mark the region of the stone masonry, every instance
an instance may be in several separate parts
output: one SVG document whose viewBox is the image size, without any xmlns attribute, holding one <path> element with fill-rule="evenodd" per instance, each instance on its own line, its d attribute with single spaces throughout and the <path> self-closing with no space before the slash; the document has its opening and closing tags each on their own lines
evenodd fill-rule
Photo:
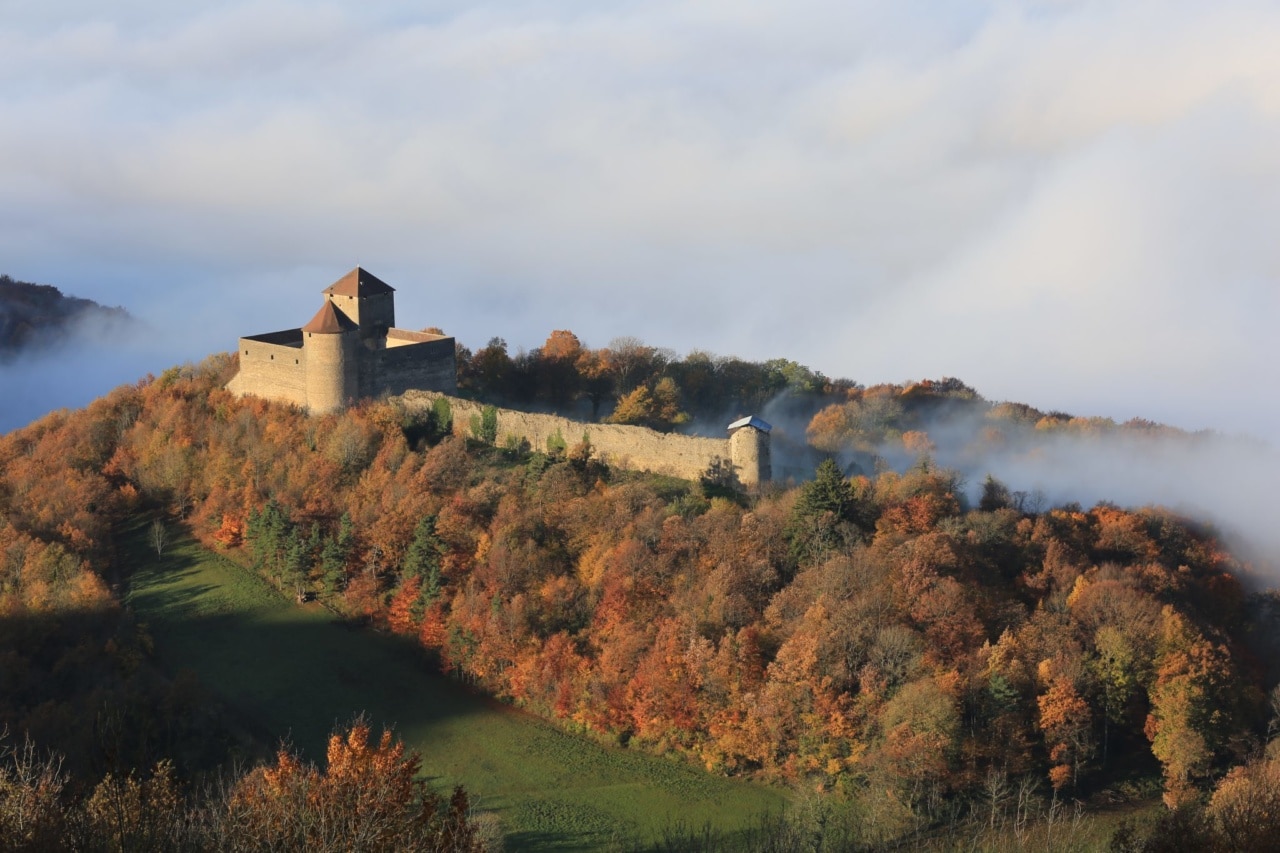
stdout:
<svg viewBox="0 0 1280 853">
<path fill-rule="evenodd" d="M 586 438 L 600 459 L 609 465 L 670 475 L 686 479 L 697 479 L 718 459 L 732 464 L 739 481 L 749 486 L 770 480 L 769 425 L 758 418 L 746 418 L 731 425 L 728 437 L 723 439 L 663 433 L 642 427 L 607 424 L 590 424 L 557 416 L 497 408 L 497 440 L 500 447 L 512 438 L 517 442 L 528 442 L 530 449 L 546 451 L 549 439 L 559 438 L 571 447 Z M 472 418 L 481 416 L 483 404 L 443 394 L 411 390 L 401 397 L 403 405 L 412 413 L 428 410 L 437 398 L 445 397 L 452 408 L 454 434 L 469 435 Z"/>
<path fill-rule="evenodd" d="M 293 403 L 318 414 L 337 411 L 361 399 L 400 394 L 413 388 L 451 392 L 456 390 L 455 344 L 453 337 L 394 328 L 394 289 L 358 266 L 324 291 L 325 300 L 317 314 L 303 327 L 239 338 L 239 371 L 226 387 L 238 396 L 253 395 Z"/>
<path fill-rule="evenodd" d="M 480 418 L 484 405 L 452 396 L 456 391 L 455 340 L 449 336 L 394 328 L 394 289 L 358 266 L 324 291 L 325 300 L 316 315 L 302 327 L 239 338 L 239 370 L 226 387 L 238 396 L 253 395 L 300 405 L 315 415 L 339 411 L 362 399 L 400 395 L 407 410 L 422 411 L 443 395 L 452 407 L 455 433 L 467 435 L 473 417 Z M 726 439 L 660 433 L 643 427 L 585 423 L 555 416 L 497 408 L 497 443 L 525 442 L 534 450 L 547 450 L 549 439 L 563 440 L 570 447 L 587 438 L 600 459 L 611 465 L 695 479 L 718 462 L 731 464 L 740 483 L 750 486 L 771 479 L 769 425 L 755 416 L 730 423 Z"/>
</svg>

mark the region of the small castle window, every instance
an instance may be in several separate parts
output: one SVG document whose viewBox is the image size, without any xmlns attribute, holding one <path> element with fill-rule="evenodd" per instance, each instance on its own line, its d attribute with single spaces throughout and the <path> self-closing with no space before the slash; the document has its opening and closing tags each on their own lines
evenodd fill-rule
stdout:
<svg viewBox="0 0 1280 853">
<path fill-rule="evenodd" d="M 299 360 L 297 359 L 295 359 L 295 365 L 299 364 Z"/>
<path fill-rule="evenodd" d="M 274 360 L 274 354 L 271 354 L 270 357 L 271 360 Z"/>
</svg>

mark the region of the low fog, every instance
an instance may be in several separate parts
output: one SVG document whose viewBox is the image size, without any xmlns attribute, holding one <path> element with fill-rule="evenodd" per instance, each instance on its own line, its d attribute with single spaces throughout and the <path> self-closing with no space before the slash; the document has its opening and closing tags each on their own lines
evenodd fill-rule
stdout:
<svg viewBox="0 0 1280 853">
<path fill-rule="evenodd" d="M 1104 501 L 1127 507 L 1164 506 L 1189 519 L 1211 523 L 1238 555 L 1254 564 L 1252 582 L 1273 585 L 1280 580 L 1280 531 L 1271 494 L 1280 478 L 1280 457 L 1274 448 L 1252 439 L 1215 434 L 1145 434 L 1123 430 L 1085 436 L 1065 434 L 1038 435 L 1021 448 L 1015 440 L 1003 449 L 960 443 L 959 423 L 949 428 L 939 425 L 929 432 L 938 445 L 935 462 L 962 474 L 971 504 L 976 506 L 986 477 L 993 476 L 1018 495 L 1028 509 L 1043 509 L 1074 502 L 1086 509 Z M 894 459 L 899 468 L 909 464 L 901 454 Z"/>
<path fill-rule="evenodd" d="M 0 434 L 21 427 L 56 409 L 82 407 L 120 384 L 139 381 L 149 374 L 158 374 L 178 347 L 177 341 L 165 341 L 167 336 L 128 317 L 94 315 L 44 331 L 39 342 L 0 360 Z"/>
<path fill-rule="evenodd" d="M 1250 567 L 1246 581 L 1255 586 L 1275 586 L 1280 580 L 1280 532 L 1272 493 L 1280 479 L 1280 455 L 1273 446 L 1251 437 L 1210 432 L 1188 433 L 1151 425 L 1145 429 L 1110 424 L 1081 432 L 1062 429 L 1048 431 L 993 418 L 980 412 L 934 418 L 920 425 L 934 446 L 929 463 L 958 473 L 968 505 L 977 507 L 986 477 L 992 476 L 1012 491 L 1015 504 L 1029 511 L 1042 511 L 1072 503 L 1087 509 L 1102 501 L 1126 507 L 1161 506 L 1195 522 L 1209 524 Z M 903 473 L 922 460 L 894 441 L 876 448 L 884 465 Z M 789 424 L 792 434 L 803 425 Z M 985 430 L 999 431 L 995 438 Z"/>
</svg>

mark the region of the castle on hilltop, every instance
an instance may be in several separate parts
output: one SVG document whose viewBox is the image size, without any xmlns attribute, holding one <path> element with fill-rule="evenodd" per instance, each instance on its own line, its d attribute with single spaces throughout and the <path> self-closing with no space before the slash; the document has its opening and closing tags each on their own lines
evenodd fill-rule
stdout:
<svg viewBox="0 0 1280 853">
<path fill-rule="evenodd" d="M 402 405 L 413 411 L 424 411 L 443 395 L 449 404 L 455 433 L 466 435 L 469 424 L 481 422 L 487 409 L 496 418 L 497 434 L 503 443 L 537 449 L 564 446 L 567 440 L 580 435 L 604 461 L 619 466 L 695 479 L 710 471 L 729 471 L 742 485 L 753 486 L 771 479 L 770 425 L 754 415 L 728 424 L 726 438 L 659 433 L 645 427 L 610 424 L 586 424 L 557 416 L 494 408 L 453 396 L 457 391 L 455 342 L 451 336 L 394 328 L 393 288 L 358 266 L 324 291 L 325 301 L 314 317 L 303 327 L 239 338 L 239 372 L 225 387 L 238 396 L 251 395 L 297 404 L 316 414 L 336 412 L 365 397 L 400 396 Z"/>
<path fill-rule="evenodd" d="M 360 399 L 402 394 L 411 389 L 430 390 L 453 394 L 456 390 L 456 362 L 454 338 L 443 335 L 395 328 L 393 288 L 358 266 L 323 291 L 326 300 L 312 319 L 302 327 L 239 338 L 239 371 L 226 387 L 238 396 L 251 395 L 298 404 L 317 414 L 338 411 Z"/>
</svg>

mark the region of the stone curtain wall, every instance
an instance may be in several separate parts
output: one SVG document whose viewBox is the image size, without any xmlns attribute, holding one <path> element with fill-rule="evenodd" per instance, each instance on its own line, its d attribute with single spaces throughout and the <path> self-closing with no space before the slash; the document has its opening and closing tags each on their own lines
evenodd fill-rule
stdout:
<svg viewBox="0 0 1280 853">
<path fill-rule="evenodd" d="M 511 435 L 517 440 L 527 440 L 532 450 L 547 451 L 547 439 L 559 434 L 569 447 L 579 443 L 585 432 L 598 458 L 613 466 L 672 475 L 686 479 L 697 479 L 717 458 L 730 461 L 730 440 L 661 433 L 642 427 L 607 424 L 590 424 L 551 415 L 529 413 L 499 408 L 497 412 L 497 444 L 502 447 Z M 408 391 L 401 398 L 406 408 L 415 412 L 426 411 L 439 397 L 446 397 L 452 408 L 454 434 L 470 436 L 472 415 L 479 417 L 483 408 L 482 404 L 446 395 L 421 391 Z M 740 472 L 743 483 L 755 483 L 751 472 Z"/>
<path fill-rule="evenodd" d="M 303 346 L 304 334 L 298 329 L 239 339 L 239 372 L 227 385 L 227 389 L 239 396 L 248 394 L 281 400 L 319 411 L 330 411 L 355 399 L 401 394 L 412 388 L 430 388 L 448 392 L 456 389 L 456 365 L 453 338 L 394 330 L 396 344 L 388 349 L 370 350 L 355 341 L 340 341 L 341 335 L 315 335 L 308 346 Z M 350 345 L 340 359 L 336 348 L 340 343 Z"/>
<path fill-rule="evenodd" d="M 456 390 L 456 373 L 455 346 L 452 338 L 441 338 L 436 340 L 404 341 L 405 333 L 400 333 L 395 343 L 389 334 L 388 348 L 367 354 L 376 374 L 367 387 L 362 387 L 362 396 L 398 395 L 415 388 L 427 388 L 447 392 Z M 391 330 L 394 336 L 398 330 Z"/>
<path fill-rule="evenodd" d="M 229 390 L 238 395 L 250 394 L 286 401 L 303 406 L 307 406 L 306 371 L 306 357 L 301 346 L 284 345 L 243 338 L 239 342 L 239 372 L 227 386 Z"/>
</svg>

